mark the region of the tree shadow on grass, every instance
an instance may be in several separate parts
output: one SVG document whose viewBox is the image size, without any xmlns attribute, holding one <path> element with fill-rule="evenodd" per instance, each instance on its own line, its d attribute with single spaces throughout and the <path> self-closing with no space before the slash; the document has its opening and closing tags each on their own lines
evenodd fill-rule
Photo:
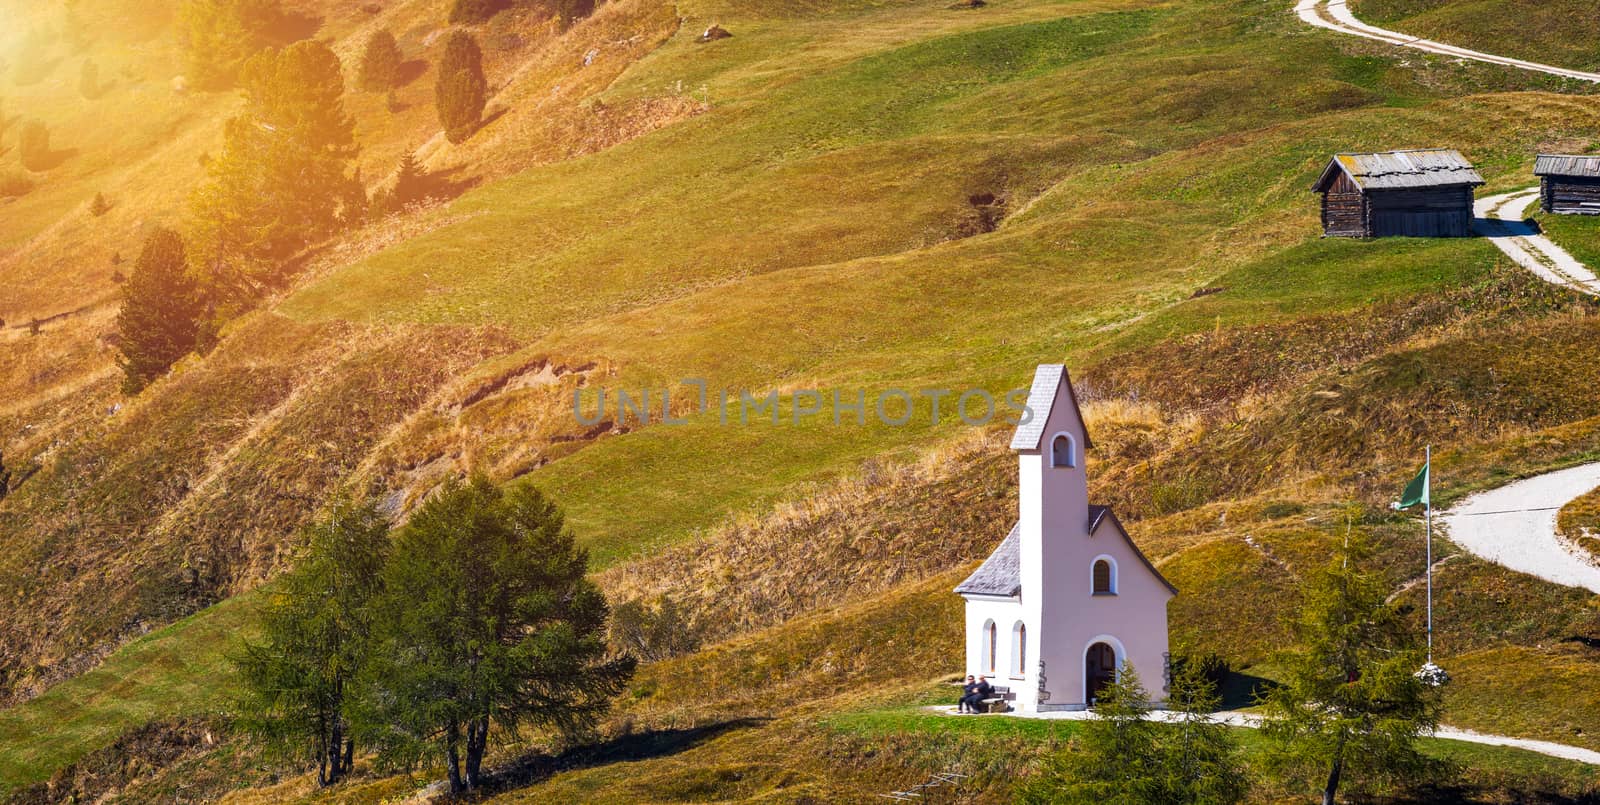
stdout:
<svg viewBox="0 0 1600 805">
<path fill-rule="evenodd" d="M 505 115 L 509 112 L 509 107 L 500 106 L 490 109 L 482 118 L 474 129 L 471 136 L 475 136 L 480 132 Z"/>
<path fill-rule="evenodd" d="M 398 89 L 407 86 L 428 72 L 429 63 L 421 58 L 402 62 L 399 66 L 395 77 L 394 88 Z"/>
<path fill-rule="evenodd" d="M 1432 805 L 1439 803 L 1506 803 L 1513 805 L 1600 805 L 1600 794 L 1588 793 L 1570 795 L 1549 791 L 1487 790 L 1481 787 L 1454 783 L 1442 783 L 1419 786 L 1405 793 L 1380 800 L 1385 805 Z"/>
<path fill-rule="evenodd" d="M 322 27 L 324 20 L 319 16 L 289 11 L 285 11 L 268 25 L 266 33 L 268 38 L 281 44 L 286 45 L 310 38 Z"/>
<path fill-rule="evenodd" d="M 478 176 L 466 175 L 464 166 L 457 166 L 442 170 L 429 172 L 418 177 L 417 182 L 417 192 L 420 197 L 440 201 L 451 201 L 482 182 L 482 178 Z"/>
<path fill-rule="evenodd" d="M 52 170 L 78 154 L 79 149 L 75 148 L 53 149 L 35 159 L 23 164 L 27 169 L 34 172 L 46 172 Z"/>
<path fill-rule="evenodd" d="M 574 748 L 558 755 L 528 754 L 491 772 L 488 787 L 489 791 L 501 791 L 524 787 L 541 782 L 560 772 L 617 763 L 653 759 L 681 753 L 732 731 L 759 726 L 771 720 L 764 718 L 738 718 L 690 728 L 647 731 L 615 738 L 599 744 Z"/>
</svg>

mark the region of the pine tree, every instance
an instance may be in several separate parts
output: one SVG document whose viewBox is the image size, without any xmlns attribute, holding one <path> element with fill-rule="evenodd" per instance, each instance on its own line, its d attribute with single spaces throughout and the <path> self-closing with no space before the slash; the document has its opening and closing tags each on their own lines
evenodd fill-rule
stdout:
<svg viewBox="0 0 1600 805">
<path fill-rule="evenodd" d="M 494 726 L 511 734 L 524 725 L 544 726 L 574 735 L 592 727 L 633 673 L 633 658 L 608 656 L 605 637 L 608 609 L 602 593 L 586 578 L 587 554 L 576 546 L 558 509 L 530 486 L 502 490 L 480 475 L 465 483 L 451 482 L 428 499 L 396 537 L 384 578 L 385 594 L 379 609 L 379 638 L 363 686 L 362 734 L 373 738 L 385 762 L 405 766 L 431 757 L 444 763 L 453 793 L 479 787 L 489 731 Z"/>
<path fill-rule="evenodd" d="M 28 120 L 22 124 L 19 135 L 18 156 L 24 167 L 34 171 L 42 171 L 48 169 L 51 156 L 50 135 L 49 131 L 43 123 L 37 120 Z"/>
<path fill-rule="evenodd" d="M 1093 719 L 1085 722 L 1070 750 L 1052 756 L 1041 773 L 1030 778 L 1017 791 L 1016 801 L 1023 805 L 1063 803 L 1107 803 L 1111 805 L 1147 805 L 1157 800 L 1157 727 L 1149 718 L 1149 696 L 1132 666 L 1125 663 L 1113 683 L 1103 688 L 1096 702 Z"/>
<path fill-rule="evenodd" d="M 439 120 L 448 140 L 453 143 L 460 143 L 472 135 L 480 124 L 487 96 L 487 84 L 482 67 L 481 52 L 474 38 L 464 31 L 457 30 L 452 33 L 447 41 L 436 81 L 436 107 Z"/>
<path fill-rule="evenodd" d="M 175 232 L 159 227 L 147 237 L 126 284 L 121 285 L 123 298 L 117 321 L 121 366 L 125 375 L 123 388 L 126 393 L 136 393 L 194 348 L 202 305 L 196 284 L 189 273 L 182 238 Z"/>
<path fill-rule="evenodd" d="M 380 592 L 381 573 L 389 545 L 388 525 L 371 504 L 358 504 L 337 500 L 327 517 L 303 530 L 304 547 L 293 569 L 282 575 L 261 614 L 262 640 L 246 643 L 241 654 L 231 658 L 240 673 L 244 692 L 239 700 L 240 726 L 275 753 L 293 760 L 313 760 L 318 766 L 318 784 L 332 785 L 350 772 L 354 754 L 354 738 L 350 725 L 356 677 L 365 662 L 371 641 L 372 604 Z"/>
<path fill-rule="evenodd" d="M 1175 716 L 1170 723 L 1162 725 L 1159 745 L 1160 791 L 1159 802 L 1175 804 L 1224 805 L 1242 801 L 1249 792 L 1249 778 L 1239 756 L 1238 745 L 1229 727 L 1211 718 L 1222 702 L 1214 684 L 1207 676 L 1205 667 L 1196 661 L 1176 664 L 1166 707 Z"/>
<path fill-rule="evenodd" d="M 1149 695 L 1131 665 L 1123 665 L 1116 681 L 1103 690 L 1094 709 L 1094 718 L 1086 722 L 1069 750 L 1050 756 L 1042 770 L 1017 788 L 1016 802 L 1028 805 L 1050 803 L 1112 803 L 1116 805 L 1230 805 L 1241 801 L 1249 789 L 1249 780 L 1238 758 L 1237 746 L 1227 728 L 1210 717 L 1218 702 L 1214 688 L 1197 667 L 1179 671 L 1173 681 L 1168 704 L 1175 716 L 1169 724 L 1152 721 Z"/>
<path fill-rule="evenodd" d="M 1362 567 L 1370 553 L 1361 534 L 1354 534 L 1327 567 L 1311 578 L 1296 626 L 1299 648 L 1285 656 L 1282 683 L 1264 696 L 1265 734 L 1274 742 L 1268 765 L 1291 784 L 1319 787 L 1324 805 L 1333 805 L 1339 792 L 1352 778 L 1362 784 L 1397 779 L 1410 779 L 1430 765 L 1416 748 L 1416 738 L 1437 728 L 1440 706 L 1438 689 L 1427 687 L 1413 674 L 1425 660 L 1416 631 L 1387 599 L 1387 589 L 1380 578 Z"/>
<path fill-rule="evenodd" d="M 393 88 L 398 82 L 402 56 L 395 39 L 386 29 L 379 29 L 368 38 L 358 68 L 358 86 L 363 90 L 369 92 L 386 92 Z"/>
<path fill-rule="evenodd" d="M 95 217 L 100 217 L 110 210 L 110 205 L 101 192 L 97 192 L 91 202 L 89 209 L 90 213 Z"/>
<path fill-rule="evenodd" d="M 402 155 L 397 167 L 393 194 L 397 207 L 423 200 L 426 196 L 426 174 L 416 159 L 414 152 L 408 150 Z"/>
<path fill-rule="evenodd" d="M 337 56 L 321 42 L 303 41 L 277 51 L 267 51 L 249 61 L 239 75 L 246 108 L 225 124 L 223 152 L 206 162 L 207 179 L 190 198 L 194 216 L 196 261 L 223 316 L 247 307 L 263 288 L 278 279 L 273 273 L 278 263 L 316 239 L 335 231 L 350 190 L 346 169 L 357 152 L 353 123 L 342 106 L 343 81 Z"/>
</svg>

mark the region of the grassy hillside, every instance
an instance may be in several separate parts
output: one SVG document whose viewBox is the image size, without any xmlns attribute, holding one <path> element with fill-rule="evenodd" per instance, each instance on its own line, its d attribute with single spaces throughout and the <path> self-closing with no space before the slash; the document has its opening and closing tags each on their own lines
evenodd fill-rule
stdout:
<svg viewBox="0 0 1600 805">
<path fill-rule="evenodd" d="M 338 488 L 372 489 L 398 517 L 445 475 L 473 467 L 547 490 L 568 512 L 616 601 L 670 594 L 707 626 L 708 648 L 643 669 L 596 749 L 550 747 L 542 735 L 519 736 L 498 749 L 514 797 L 654 801 L 860 796 L 922 778 L 959 747 L 971 747 L 986 802 L 1027 765 L 1000 759 L 1040 734 L 953 734 L 895 712 L 957 669 L 954 582 L 1004 534 L 1015 502 L 1003 427 L 968 428 L 920 397 L 906 426 L 875 423 L 870 402 L 884 389 L 1015 389 L 1044 361 L 1071 363 L 1096 436 L 1092 483 L 1184 593 L 1172 605 L 1174 639 L 1267 673 L 1299 580 L 1348 526 L 1371 530 L 1399 600 L 1417 604 L 1421 527 L 1385 509 L 1427 442 L 1439 446 L 1441 498 L 1600 454 L 1597 307 L 1528 278 L 1483 241 L 1323 241 L 1309 187 L 1331 151 L 1449 145 L 1473 157 L 1495 190 L 1526 186 L 1533 152 L 1600 143 L 1600 96 L 1560 93 L 1552 80 L 1482 65 L 1420 64 L 1304 26 L 1269 0 L 1009 0 L 970 10 L 928 0 L 720 3 L 619 0 L 565 31 L 517 11 L 481 27 L 500 117 L 461 146 L 436 137 L 427 72 L 400 91 L 397 112 L 382 98 L 352 95 L 365 174 L 377 186 L 404 148 L 465 189 L 459 198 L 376 222 L 311 250 L 291 288 L 135 399 L 119 397 L 110 347 L 110 257 L 151 221 L 183 222 L 182 197 L 233 102 L 226 95 L 177 94 L 120 138 L 102 129 L 170 91 L 178 50 L 163 20 L 91 44 L 98 59 L 148 58 L 144 77 L 92 106 L 73 98 L 67 42 L 52 78 L 4 94 L 67 133 L 85 130 L 79 149 L 0 216 L 0 448 L 20 479 L 0 502 L 0 691 L 17 705 L 0 713 L 0 791 L 38 782 L 144 722 L 216 711 L 229 684 L 223 655 L 247 620 L 249 592 L 283 565 L 297 528 Z M 1454 555 L 1439 569 L 1441 661 L 1456 674 L 1448 722 L 1599 747 L 1586 686 L 1600 668 L 1593 598 Z M 343 55 L 381 24 L 425 62 L 445 26 L 443 3 L 398 2 L 374 11 L 305 3 Z M 1595 781 L 1572 769 L 1440 746 L 1487 768 L 1471 785 L 1584 793 Z M 572 394 L 671 389 L 677 423 L 577 423 Z M 695 377 L 710 389 L 781 394 L 780 423 L 726 424 L 694 405 Z M 798 390 L 867 394 L 869 424 L 793 415 Z M 335 796 L 374 800 L 414 790 L 411 781 L 368 774 Z M 311 794 L 294 769 L 267 769 L 284 783 L 246 795 L 264 801 Z M 78 208 L 102 186 L 115 205 L 103 220 Z M 1558 236 L 1585 243 L 1600 225 L 1573 220 Z M 82 309 L 31 334 L 15 322 Z M 145 774 L 152 791 L 176 783 L 177 768 Z M 1492 705 L 1514 690 L 1530 704 L 1513 714 Z M 713 21 L 733 38 L 693 41 Z M 193 762 L 230 769 L 220 749 Z M 858 758 L 823 773 L 814 758 Z M 90 26 L 121 13 L 107 0 Z"/>
<path fill-rule="evenodd" d="M 1600 20 L 1594 15 L 1592 6 L 1579 0 L 1356 0 L 1350 4 L 1361 19 L 1369 23 L 1463 47 L 1564 67 L 1591 71 L 1600 68 L 1600 52 L 1595 43 L 1600 40 Z"/>
</svg>

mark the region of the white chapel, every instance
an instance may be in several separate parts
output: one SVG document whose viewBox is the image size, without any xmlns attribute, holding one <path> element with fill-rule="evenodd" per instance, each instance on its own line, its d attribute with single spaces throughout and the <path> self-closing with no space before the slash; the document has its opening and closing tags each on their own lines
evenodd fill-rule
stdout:
<svg viewBox="0 0 1600 805">
<path fill-rule="evenodd" d="M 1169 679 L 1167 604 L 1177 591 L 1138 549 L 1108 507 L 1089 505 L 1083 453 L 1092 446 L 1064 365 L 1042 365 L 1037 368 L 1023 417 L 1009 446 L 1018 455 L 1019 507 L 1017 522 L 986 561 L 954 591 L 965 598 L 966 673 L 987 676 L 993 685 L 1011 688 L 1018 712 L 1084 709 L 1092 704 L 1098 689 L 1113 679 L 1125 662 L 1131 664 L 1154 699 L 1163 702 Z"/>
</svg>

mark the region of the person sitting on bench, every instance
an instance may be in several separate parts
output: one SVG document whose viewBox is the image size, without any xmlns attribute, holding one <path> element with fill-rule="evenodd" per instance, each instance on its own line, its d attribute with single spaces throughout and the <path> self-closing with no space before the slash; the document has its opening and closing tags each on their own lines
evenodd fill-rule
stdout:
<svg viewBox="0 0 1600 805">
<path fill-rule="evenodd" d="M 958 712 L 980 713 L 983 709 L 983 700 L 989 698 L 993 693 L 993 689 L 983 676 L 977 677 L 976 682 L 970 674 L 963 689 L 964 693 L 958 706 Z"/>
</svg>

